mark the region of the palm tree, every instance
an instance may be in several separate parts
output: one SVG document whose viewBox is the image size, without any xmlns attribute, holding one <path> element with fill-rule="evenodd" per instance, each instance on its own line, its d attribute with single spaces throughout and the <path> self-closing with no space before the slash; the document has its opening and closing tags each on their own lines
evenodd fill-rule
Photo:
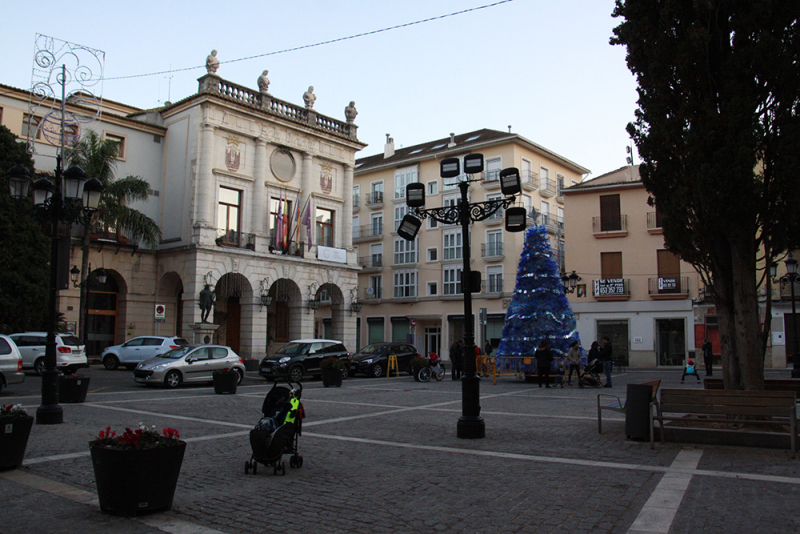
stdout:
<svg viewBox="0 0 800 534">
<path fill-rule="evenodd" d="M 114 177 L 120 144 L 110 139 L 103 140 L 95 131 L 89 131 L 73 149 L 70 155 L 70 164 L 81 166 L 89 177 L 97 177 L 105 187 L 98 210 L 94 215 L 90 224 L 85 226 L 81 238 L 82 261 L 81 272 L 88 274 L 89 263 L 90 237 L 93 227 L 114 228 L 123 232 L 130 240 L 155 248 L 161 240 L 161 230 L 157 223 L 142 213 L 128 206 L 128 202 L 148 200 L 149 183 L 139 176 L 128 176 L 117 181 Z M 85 308 L 88 300 L 88 285 L 81 285 L 79 331 L 86 344 Z"/>
</svg>

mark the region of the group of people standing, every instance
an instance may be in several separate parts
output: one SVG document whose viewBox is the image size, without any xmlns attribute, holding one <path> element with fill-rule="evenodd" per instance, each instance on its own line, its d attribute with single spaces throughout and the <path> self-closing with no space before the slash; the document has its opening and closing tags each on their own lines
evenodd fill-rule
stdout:
<svg viewBox="0 0 800 534">
<path fill-rule="evenodd" d="M 458 380 L 461 378 L 463 371 L 463 351 L 464 343 L 462 339 L 459 339 L 450 346 L 451 374 L 452 380 Z M 487 340 L 484 347 L 484 354 L 488 356 L 493 352 L 494 348 L 490 341 Z M 475 344 L 476 369 L 480 374 L 480 370 L 477 366 L 477 359 L 481 354 L 480 348 Z"/>
<path fill-rule="evenodd" d="M 607 382 L 603 387 L 612 388 L 612 382 L 611 376 L 613 359 L 613 348 L 609 337 L 605 335 L 602 339 L 603 345 L 594 340 L 587 356 L 587 361 L 590 362 L 596 359 L 602 363 Z M 553 359 L 551 348 L 547 339 L 543 337 L 536 350 L 535 355 L 539 387 L 550 388 L 550 372 Z M 571 343 L 566 357 L 569 368 L 565 369 L 567 385 L 572 385 L 571 379 L 573 371 L 580 377 L 581 347 L 577 340 Z"/>
</svg>

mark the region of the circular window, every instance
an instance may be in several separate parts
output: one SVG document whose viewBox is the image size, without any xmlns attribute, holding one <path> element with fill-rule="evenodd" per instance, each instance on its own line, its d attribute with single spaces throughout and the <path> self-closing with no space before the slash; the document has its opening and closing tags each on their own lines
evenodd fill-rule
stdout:
<svg viewBox="0 0 800 534">
<path fill-rule="evenodd" d="M 287 149 L 277 149 L 272 154 L 270 158 L 270 164 L 271 170 L 275 177 L 282 181 L 287 182 L 292 180 L 296 172 L 296 165 L 292 155 Z"/>
</svg>

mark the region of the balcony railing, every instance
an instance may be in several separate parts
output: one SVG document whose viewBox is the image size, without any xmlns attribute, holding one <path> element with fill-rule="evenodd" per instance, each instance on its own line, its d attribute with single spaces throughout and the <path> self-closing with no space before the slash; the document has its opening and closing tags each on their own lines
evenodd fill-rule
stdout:
<svg viewBox="0 0 800 534">
<path fill-rule="evenodd" d="M 597 279 L 593 281 L 593 296 L 597 299 L 606 299 L 613 300 L 626 299 L 630 297 L 630 279 Z"/>
<path fill-rule="evenodd" d="M 281 243 L 279 243 L 275 236 L 271 234 L 269 241 L 269 252 L 276 254 L 281 254 L 304 257 L 307 250 L 306 242 L 301 241 L 296 241 L 288 240 L 285 246 Z"/>
<path fill-rule="evenodd" d="M 667 298 L 686 298 L 689 293 L 689 277 L 658 277 L 658 278 L 648 278 L 648 293 L 651 297 L 656 298 L 660 297 Z"/>
<path fill-rule="evenodd" d="M 593 227 L 593 233 L 595 236 L 599 236 L 603 234 L 617 234 L 622 233 L 627 234 L 627 215 L 621 215 L 618 217 L 593 217 L 592 221 Z"/>
<path fill-rule="evenodd" d="M 528 191 L 533 191 L 539 188 L 539 180 L 538 173 L 534 172 L 530 170 L 521 171 L 520 175 L 522 188 Z"/>
<path fill-rule="evenodd" d="M 541 196 L 548 197 L 552 197 L 556 195 L 556 189 L 555 180 L 551 179 L 544 178 L 540 178 L 539 182 L 540 192 Z"/>
<path fill-rule="evenodd" d="M 370 224 L 353 227 L 353 240 L 364 241 L 382 237 L 383 233 L 383 222 L 374 222 Z"/>
<path fill-rule="evenodd" d="M 650 233 L 656 233 L 662 230 L 662 218 L 659 213 L 655 212 L 647 212 L 647 228 Z"/>
<path fill-rule="evenodd" d="M 499 175 L 500 171 L 499 169 L 493 169 L 482 172 L 482 182 L 484 187 L 488 189 L 494 189 L 500 187 Z"/>
<path fill-rule="evenodd" d="M 358 259 L 358 264 L 362 267 L 366 269 L 375 268 L 380 268 L 383 266 L 382 261 L 382 254 L 371 254 L 371 255 L 360 257 Z"/>
<path fill-rule="evenodd" d="M 373 205 L 384 204 L 384 191 L 374 191 L 366 194 L 366 203 L 368 206 Z"/>
<path fill-rule="evenodd" d="M 503 280 L 502 276 L 492 276 L 485 281 L 484 288 L 485 293 L 503 293 Z"/>
<path fill-rule="evenodd" d="M 481 256 L 485 258 L 488 257 L 497 257 L 503 255 L 503 242 L 491 242 L 489 243 L 483 243 L 481 246 Z"/>
<path fill-rule="evenodd" d="M 360 208 L 360 195 L 353 195 L 353 209 L 356 210 Z"/>
<path fill-rule="evenodd" d="M 549 233 L 558 234 L 563 235 L 564 231 L 564 223 L 563 218 L 556 217 L 549 214 L 540 214 L 539 221 L 540 219 L 540 225 L 545 226 Z"/>
</svg>

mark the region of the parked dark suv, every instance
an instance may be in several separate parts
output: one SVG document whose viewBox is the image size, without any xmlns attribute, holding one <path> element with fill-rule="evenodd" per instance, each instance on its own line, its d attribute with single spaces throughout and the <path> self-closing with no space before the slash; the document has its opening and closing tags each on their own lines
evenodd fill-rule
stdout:
<svg viewBox="0 0 800 534">
<path fill-rule="evenodd" d="M 268 380 L 287 379 L 298 383 L 304 375 L 321 376 L 322 372 L 320 364 L 323 359 L 331 356 L 336 357 L 343 361 L 345 365 L 342 371 L 343 379 L 348 376 L 350 365 L 350 354 L 340 341 L 324 339 L 302 339 L 289 342 L 272 355 L 267 355 L 261 362 L 259 368 L 259 374 Z"/>
<path fill-rule="evenodd" d="M 400 371 L 411 373 L 410 361 L 415 357 L 419 357 L 420 355 L 416 348 L 408 343 L 394 342 L 377 342 L 364 347 L 351 358 L 351 363 L 350 372 L 351 376 L 360 373 L 375 377 L 386 376 L 386 371 L 388 367 L 388 356 L 393 355 L 397 356 L 398 367 Z"/>
</svg>

